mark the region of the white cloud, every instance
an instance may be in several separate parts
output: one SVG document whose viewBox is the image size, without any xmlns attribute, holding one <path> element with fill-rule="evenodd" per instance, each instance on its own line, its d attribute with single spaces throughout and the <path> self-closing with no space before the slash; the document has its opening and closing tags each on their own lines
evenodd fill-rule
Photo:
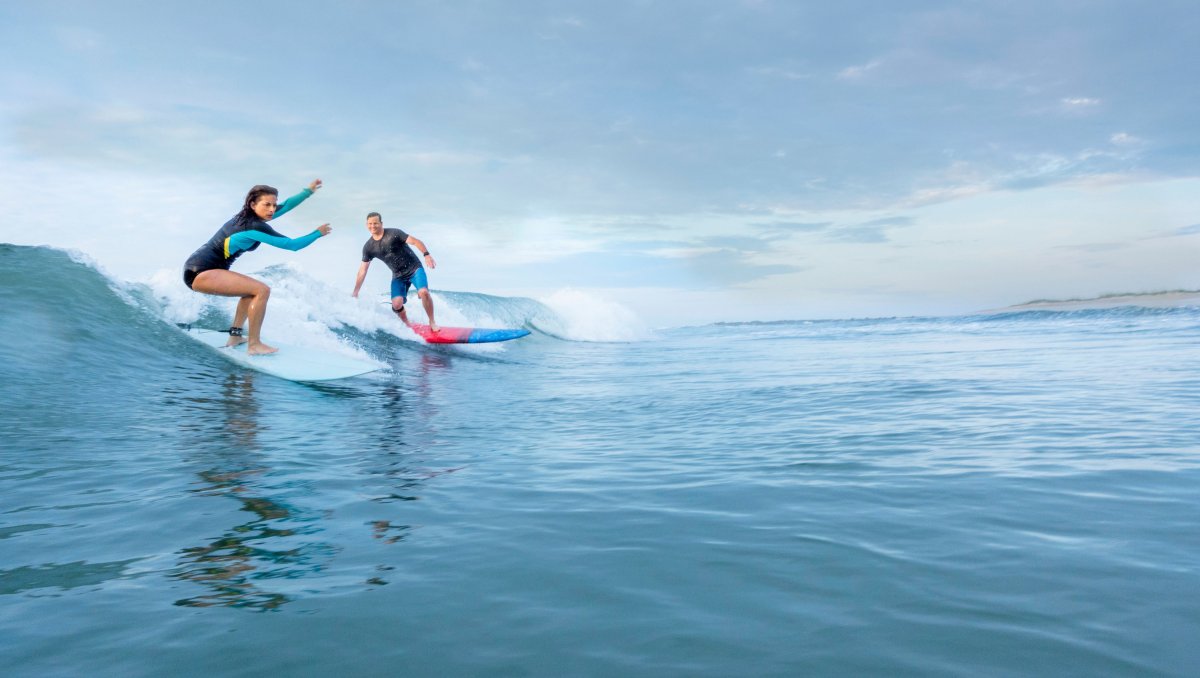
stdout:
<svg viewBox="0 0 1200 678">
<path fill-rule="evenodd" d="M 1138 145 L 1143 141 L 1137 137 L 1124 132 L 1114 133 L 1110 138 L 1110 142 L 1115 145 L 1122 146 Z"/>
<path fill-rule="evenodd" d="M 76 26 L 61 26 L 55 32 L 60 43 L 65 49 L 75 52 L 94 52 L 106 48 L 106 43 L 102 34 L 92 29 Z"/>
<path fill-rule="evenodd" d="M 990 184 L 983 183 L 979 184 L 935 187 L 916 190 L 900 204 L 907 206 L 916 207 L 962 199 L 991 191 L 993 188 Z"/>
<path fill-rule="evenodd" d="M 653 256 L 671 259 L 689 259 L 709 254 L 713 254 L 721 252 L 721 248 L 713 247 L 694 247 L 690 248 L 682 247 L 677 248 L 661 248 L 648 250 L 646 254 Z"/>
<path fill-rule="evenodd" d="M 763 76 L 781 78 L 789 80 L 803 80 L 812 78 L 812 74 L 786 66 L 761 66 L 747 69 L 749 73 Z"/>
<path fill-rule="evenodd" d="M 859 79 L 863 77 L 869 72 L 876 69 L 883 64 L 882 60 L 875 59 L 865 64 L 848 67 L 839 72 L 837 77 L 840 79 Z"/>
</svg>

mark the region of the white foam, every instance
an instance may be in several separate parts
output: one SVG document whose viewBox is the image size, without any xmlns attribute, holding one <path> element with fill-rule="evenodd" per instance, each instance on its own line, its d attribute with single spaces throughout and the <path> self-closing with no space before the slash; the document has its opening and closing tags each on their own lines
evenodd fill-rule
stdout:
<svg viewBox="0 0 1200 678">
<path fill-rule="evenodd" d="M 269 344 L 273 336 L 296 344 L 338 351 L 361 358 L 365 356 L 355 348 L 347 346 L 331 329 L 345 326 L 366 334 L 385 332 L 401 340 L 422 343 L 422 339 L 402 324 L 391 310 L 390 297 L 386 292 L 372 293 L 362 291 L 357 299 L 351 296 L 350 288 L 330 285 L 307 275 L 297 263 L 288 262 L 249 274 L 267 283 L 272 290 L 262 337 Z M 209 309 L 232 318 L 237 302 L 235 298 L 216 297 L 188 290 L 183 284 L 178 270 L 166 269 L 157 272 L 144 282 L 157 302 L 165 319 L 171 322 L 191 323 L 199 319 Z M 486 310 L 467 314 L 445 295 L 434 292 L 435 314 L 439 324 L 446 326 L 486 326 L 496 321 Z M 424 323 L 427 319 L 416 294 L 410 294 L 407 304 L 409 320 Z M 470 349 L 484 351 L 502 350 L 493 345 L 472 345 Z"/>
<path fill-rule="evenodd" d="M 351 297 L 350 286 L 331 285 L 307 275 L 299 264 L 290 261 L 249 274 L 271 285 L 272 291 L 263 332 L 263 340 L 270 344 L 271 338 L 369 359 L 362 351 L 339 338 L 332 328 L 348 327 L 364 334 L 384 332 L 404 341 L 423 342 L 399 321 L 391 310 L 387 292 L 361 292 L 358 298 Z M 479 294 L 433 292 L 437 322 L 444 326 L 497 327 L 511 325 L 516 318 L 502 319 L 506 315 L 534 313 L 538 327 L 556 336 L 575 341 L 617 342 L 645 340 L 654 335 L 635 313 L 620 304 L 576 289 L 563 289 L 540 301 L 542 312 L 528 300 L 490 299 L 483 305 Z M 207 310 L 232 318 L 238 299 L 213 296 L 191 291 L 184 286 L 178 269 L 161 269 L 142 282 L 165 320 L 175 323 L 195 323 Z M 409 294 L 408 317 L 415 322 L 426 322 L 424 311 L 416 294 Z M 479 344 L 468 348 L 483 351 L 504 350 L 500 344 Z"/>
<path fill-rule="evenodd" d="M 173 323 L 194 322 L 208 305 L 217 306 L 218 298 L 193 292 L 183 285 L 181 270 L 175 269 L 160 269 L 147 280 L 143 281 L 160 305 L 159 310 L 165 319 Z"/>
<path fill-rule="evenodd" d="M 568 288 L 556 292 L 548 297 L 539 300 L 555 314 L 559 327 L 545 329 L 564 338 L 579 341 L 615 342 L 644 340 L 653 337 L 652 333 L 635 313 L 618 303 L 597 297 L 579 290 Z"/>
<path fill-rule="evenodd" d="M 382 328 L 369 313 L 360 312 L 348 292 L 342 292 L 344 299 L 333 299 L 337 290 L 314 280 L 289 266 L 278 266 L 251 274 L 269 284 L 272 291 L 263 328 L 263 340 L 269 344 L 273 336 L 298 345 L 323 349 L 367 360 L 374 360 L 361 350 L 342 341 L 330 328 L 341 324 L 350 325 L 367 332 Z M 213 309 L 231 318 L 238 302 L 236 298 L 207 295 L 189 290 L 183 285 L 179 271 L 163 269 L 156 272 L 145 283 L 160 306 L 160 311 L 167 321 L 189 323 L 197 321 L 206 310 Z"/>
</svg>

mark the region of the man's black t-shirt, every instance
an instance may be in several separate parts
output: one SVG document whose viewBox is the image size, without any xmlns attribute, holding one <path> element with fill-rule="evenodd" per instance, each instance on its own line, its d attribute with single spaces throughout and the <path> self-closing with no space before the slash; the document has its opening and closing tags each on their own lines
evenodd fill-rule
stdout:
<svg viewBox="0 0 1200 678">
<path fill-rule="evenodd" d="M 384 228 L 383 236 L 379 241 L 369 237 L 363 248 L 362 261 L 367 262 L 374 258 L 379 258 L 391 269 L 394 278 L 410 278 L 421 266 L 420 261 L 412 250 L 406 243 L 408 234 L 399 229 L 391 228 Z"/>
</svg>

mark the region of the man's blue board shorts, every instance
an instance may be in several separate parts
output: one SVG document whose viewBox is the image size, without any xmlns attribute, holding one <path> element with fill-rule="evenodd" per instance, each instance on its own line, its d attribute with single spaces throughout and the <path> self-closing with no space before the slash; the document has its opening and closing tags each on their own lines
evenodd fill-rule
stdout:
<svg viewBox="0 0 1200 678">
<path fill-rule="evenodd" d="M 410 285 L 417 290 L 428 288 L 427 276 L 423 267 L 419 267 L 411 277 L 407 278 L 393 278 L 391 284 L 391 298 L 399 297 L 406 298 Z"/>
</svg>

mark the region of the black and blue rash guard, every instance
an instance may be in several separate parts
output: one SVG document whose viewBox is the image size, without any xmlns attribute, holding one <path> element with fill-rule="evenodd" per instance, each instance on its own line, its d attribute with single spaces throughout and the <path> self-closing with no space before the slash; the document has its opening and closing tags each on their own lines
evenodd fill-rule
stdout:
<svg viewBox="0 0 1200 678">
<path fill-rule="evenodd" d="M 262 243 L 293 251 L 304 248 L 321 236 L 320 231 L 316 230 L 299 238 L 288 238 L 277 232 L 265 222 L 255 217 L 243 219 L 235 216 L 221 227 L 206 244 L 197 249 L 187 260 L 184 267 L 184 280 L 190 289 L 195 278 L 201 272 L 214 269 L 229 269 L 233 263 L 242 253 L 254 250 Z M 274 216 L 278 217 L 289 211 L 313 194 L 311 190 L 305 189 L 298 194 L 289 198 L 278 206 Z"/>
</svg>

